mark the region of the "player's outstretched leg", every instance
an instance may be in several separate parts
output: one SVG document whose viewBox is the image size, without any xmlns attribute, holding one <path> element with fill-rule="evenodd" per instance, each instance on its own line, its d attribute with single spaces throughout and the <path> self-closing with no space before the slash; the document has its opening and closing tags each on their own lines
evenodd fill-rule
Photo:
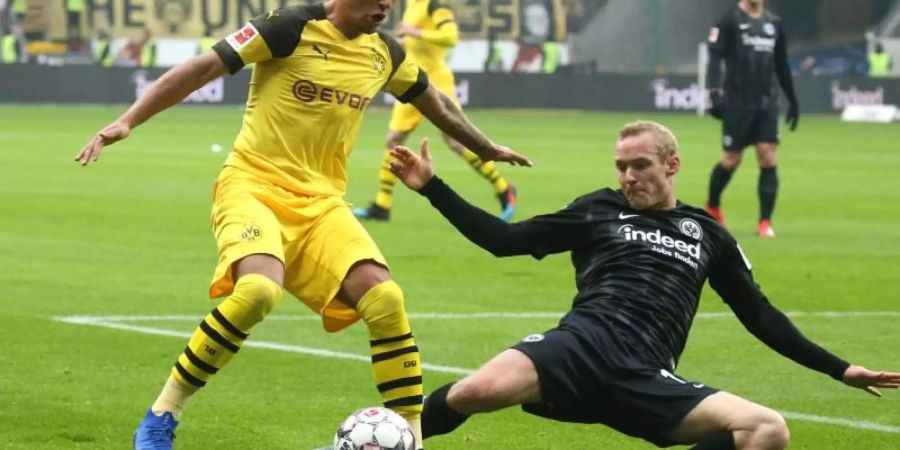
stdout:
<svg viewBox="0 0 900 450">
<path fill-rule="evenodd" d="M 696 446 L 691 449 L 702 450 L 768 449 L 780 450 L 789 446 L 790 434 L 782 416 L 774 410 L 754 403 L 726 392 L 721 391 L 707 397 L 694 407 L 670 433 L 669 437 L 673 442 L 692 443 Z"/>
<path fill-rule="evenodd" d="M 188 344 L 176 361 L 169 378 L 159 396 L 145 416 L 134 435 L 134 448 L 138 450 L 170 450 L 175 436 L 174 432 L 186 402 L 191 395 L 206 384 L 210 377 L 224 367 L 238 351 L 254 326 L 265 318 L 278 303 L 282 295 L 282 287 L 268 277 L 255 273 L 250 273 L 241 277 L 236 284 L 232 294 L 209 313 L 194 332 Z"/>
<path fill-rule="evenodd" d="M 423 440 L 433 436 L 447 434 L 453 431 L 463 424 L 470 416 L 455 411 L 447 402 L 447 395 L 455 382 L 444 385 L 437 389 L 426 397 L 422 417 L 422 426 Z"/>
<path fill-rule="evenodd" d="M 423 438 L 450 433 L 460 426 L 473 414 L 491 412 L 515 405 L 533 403 L 540 401 L 540 390 L 536 368 L 530 358 L 517 349 L 508 349 L 496 356 L 474 373 L 457 382 L 448 384 L 434 391 L 427 397 L 422 417 Z"/>
</svg>

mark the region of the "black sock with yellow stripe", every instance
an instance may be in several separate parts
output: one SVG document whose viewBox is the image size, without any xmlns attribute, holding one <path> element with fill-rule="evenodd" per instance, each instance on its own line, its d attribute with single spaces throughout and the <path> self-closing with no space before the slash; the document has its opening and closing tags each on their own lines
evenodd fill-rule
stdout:
<svg viewBox="0 0 900 450">
<path fill-rule="evenodd" d="M 278 303 L 282 295 L 282 289 L 279 285 L 263 275 L 249 274 L 240 278 L 235 286 L 232 294 L 209 313 L 194 332 L 188 344 L 176 361 L 165 387 L 151 409 L 158 414 L 168 410 L 178 418 L 188 397 L 206 384 L 211 376 L 224 367 L 239 350 L 254 326 L 265 318 Z"/>
<path fill-rule="evenodd" d="M 385 407 L 392 409 L 409 421 L 413 428 L 417 443 L 421 448 L 421 414 L 423 406 L 422 375 L 419 352 L 412 335 L 405 310 L 402 291 L 396 282 L 389 280 L 370 289 L 358 302 L 357 311 L 369 329 L 372 360 L 373 375 Z"/>
</svg>

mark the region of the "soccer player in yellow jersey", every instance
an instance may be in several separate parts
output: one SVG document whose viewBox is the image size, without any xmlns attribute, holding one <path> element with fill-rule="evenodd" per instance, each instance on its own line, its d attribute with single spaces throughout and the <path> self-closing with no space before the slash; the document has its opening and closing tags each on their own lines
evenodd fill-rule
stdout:
<svg viewBox="0 0 900 450">
<path fill-rule="evenodd" d="M 400 287 L 392 280 L 385 259 L 343 199 L 346 186 L 346 160 L 358 133 L 364 110 L 379 89 L 415 106 L 436 125 L 485 159 L 530 166 L 528 159 L 503 146 L 496 145 L 471 124 L 451 99 L 433 87 L 424 73 L 392 38 L 376 31 L 392 5 L 392 0 L 331 0 L 325 4 L 285 7 L 260 15 L 204 53 L 168 71 L 119 118 L 99 131 L 75 157 L 83 166 L 99 158 L 102 148 L 127 137 L 132 129 L 214 79 L 255 62 L 241 130 L 213 188 L 211 227 L 219 249 L 219 262 L 209 289 L 211 298 L 226 298 L 204 318 L 177 360 L 161 392 L 135 433 L 134 444 L 137 449 L 171 449 L 174 431 L 186 401 L 234 356 L 255 326 L 276 307 L 285 289 L 321 316 L 325 330 L 334 333 L 361 319 L 369 329 L 373 376 L 384 403 L 410 421 L 419 439 L 423 395 L 419 353 L 410 329 Z"/>
<path fill-rule="evenodd" d="M 402 38 L 408 57 L 425 70 L 432 84 L 459 105 L 455 92 L 455 79 L 446 61 L 448 51 L 458 42 L 458 30 L 452 10 L 440 0 L 408 0 L 406 9 L 396 31 Z M 403 145 L 422 119 L 422 114 L 412 104 L 396 103 L 393 109 L 386 142 L 387 148 L 383 154 L 378 176 L 380 184 L 379 190 L 373 202 L 367 208 L 354 208 L 354 214 L 361 219 L 388 220 L 393 203 L 393 190 L 397 178 L 389 170 L 391 159 L 390 150 L 398 145 Z M 500 202 L 502 219 L 509 221 L 514 213 L 516 204 L 516 188 L 504 179 L 491 161 L 485 160 L 445 132 L 444 138 L 449 148 L 462 157 L 491 184 Z"/>
</svg>

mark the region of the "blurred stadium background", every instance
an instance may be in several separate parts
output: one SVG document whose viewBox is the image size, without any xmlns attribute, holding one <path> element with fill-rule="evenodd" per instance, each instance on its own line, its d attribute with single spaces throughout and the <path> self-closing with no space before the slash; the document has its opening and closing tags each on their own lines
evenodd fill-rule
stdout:
<svg viewBox="0 0 900 450">
<path fill-rule="evenodd" d="M 70 160 L 98 128 L 112 120 L 168 67 L 185 60 L 266 9 L 299 2 L 255 0 L 0 0 L 0 305 L 0 342 L 0 449 L 123 448 L 195 324 L 209 308 L 204 292 L 215 261 L 215 245 L 207 229 L 210 186 L 239 127 L 250 70 L 213 82 L 136 131 L 134 137 L 105 152 L 101 164 L 84 170 Z M 767 5 L 784 19 L 802 115 L 797 133 L 785 133 L 780 153 L 782 188 L 775 219 L 780 237 L 764 242 L 754 237 L 756 164 L 747 162 L 727 192 L 724 203 L 732 229 L 753 262 L 758 280 L 775 304 L 792 314 L 802 330 L 835 352 L 863 365 L 899 370 L 900 303 L 900 134 L 894 106 L 900 101 L 900 0 L 770 0 Z M 720 123 L 697 115 L 707 100 L 702 78 L 702 44 L 712 22 L 737 0 L 445 0 L 455 11 L 463 39 L 451 54 L 459 95 L 474 121 L 495 139 L 534 158 L 535 169 L 500 168 L 520 190 L 519 219 L 556 209 L 584 192 L 617 183 L 610 155 L 618 127 L 638 117 L 658 120 L 672 127 L 681 142 L 685 167 L 678 180 L 680 198 L 695 205 L 704 202 L 709 171 L 719 157 Z M 466 372 L 525 335 L 551 327 L 574 293 L 571 269 L 564 255 L 539 263 L 523 258 L 498 261 L 463 240 L 417 196 L 399 189 L 393 221 L 368 225 L 405 290 L 425 362 L 428 391 Z M 189 406 L 178 442 L 181 448 L 304 449 L 328 442 L 339 421 L 353 409 L 379 402 L 370 382 L 364 329 L 328 336 L 298 302 L 288 302 L 255 333 L 256 347 L 247 349 Z M 893 391 L 877 401 L 794 365 L 754 341 L 713 294 L 706 292 L 680 373 L 771 406 L 787 414 L 796 449 L 900 449 L 900 397 Z M 652 447 L 598 427 L 549 423 L 512 410 L 476 419 L 452 435 L 434 440 L 429 448 L 643 449 Z M 363 205 L 372 197 L 389 114 L 386 98 L 371 107 L 351 161 L 349 201 Z M 495 208 L 493 198 L 470 169 L 437 144 L 437 169 L 463 193 L 486 208 Z M 889 76 L 870 76 L 869 56 L 879 42 L 896 61 Z M 389 30 L 403 14 L 400 0 L 384 28 Z M 432 127 L 421 127 L 416 136 L 439 136 Z"/>
</svg>

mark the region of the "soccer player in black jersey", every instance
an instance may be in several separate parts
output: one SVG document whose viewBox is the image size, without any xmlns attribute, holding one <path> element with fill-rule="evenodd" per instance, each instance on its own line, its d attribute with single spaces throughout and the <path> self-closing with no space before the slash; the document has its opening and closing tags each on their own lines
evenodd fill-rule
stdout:
<svg viewBox="0 0 900 450">
<path fill-rule="evenodd" d="M 898 388 L 900 373 L 877 372 L 845 362 L 805 338 L 784 314 L 770 304 L 753 279 L 749 261 L 731 235 L 702 210 L 677 201 L 672 181 L 680 167 L 676 140 L 667 128 L 652 122 L 634 122 L 621 129 L 614 157 L 621 190 L 603 189 L 582 196 L 560 211 L 509 224 L 466 202 L 434 174 L 425 142 L 421 157 L 400 146 L 394 149 L 393 171 L 407 186 L 423 195 L 468 239 L 497 256 L 530 255 L 539 259 L 551 253 L 571 252 L 578 290 L 571 309 L 554 329 L 527 337 L 464 379 L 437 389 L 426 398 L 422 421 L 424 437 L 450 433 L 472 415 L 520 404 L 526 412 L 559 421 L 602 424 L 661 446 L 688 444 L 697 449 L 783 449 L 790 438 L 783 418 L 776 411 L 723 391 L 681 378 L 674 372 L 697 309 L 703 283 L 707 280 L 751 333 L 774 350 L 804 366 L 878 396 L 878 388 Z"/>
<path fill-rule="evenodd" d="M 725 151 L 721 160 L 712 171 L 706 210 L 722 224 L 725 220 L 721 208 L 721 195 L 741 160 L 744 147 L 755 144 L 760 170 L 758 189 L 760 212 L 757 233 L 762 238 L 775 238 L 771 221 L 778 190 L 778 178 L 776 170 L 776 148 L 779 141 L 778 120 L 779 99 L 775 78 L 781 86 L 789 103 L 786 121 L 792 131 L 796 129 L 799 117 L 799 109 L 788 63 L 784 29 L 780 19 L 764 8 L 766 0 L 740 0 L 710 29 L 709 40 L 710 58 L 707 77 L 711 92 L 712 107 L 710 113 L 723 122 L 722 144 Z M 721 64 L 724 60 L 725 70 L 723 86 Z"/>
</svg>

